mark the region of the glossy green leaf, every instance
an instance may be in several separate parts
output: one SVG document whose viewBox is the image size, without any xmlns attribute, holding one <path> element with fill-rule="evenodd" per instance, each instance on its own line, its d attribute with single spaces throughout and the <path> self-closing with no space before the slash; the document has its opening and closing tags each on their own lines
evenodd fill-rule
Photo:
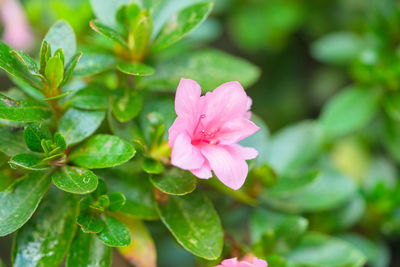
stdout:
<svg viewBox="0 0 400 267">
<path fill-rule="evenodd" d="M 35 170 L 35 171 L 48 169 L 50 167 L 46 164 L 42 162 L 43 157 L 39 155 L 33 154 L 29 154 L 25 153 L 27 154 L 18 154 L 12 157 L 9 162 L 10 166 L 14 168 L 18 167 L 29 170 Z"/>
<path fill-rule="evenodd" d="M 51 140 L 52 138 L 50 130 L 46 124 L 42 123 L 31 123 L 26 126 L 24 132 L 24 136 L 25 142 L 29 149 L 35 152 L 43 152 L 43 150 L 41 144 L 41 140 L 43 139 L 47 140 Z"/>
<path fill-rule="evenodd" d="M 53 183 L 59 188 L 67 192 L 77 194 L 86 194 L 92 192 L 97 188 L 98 180 L 97 176 L 93 172 L 89 170 L 75 167 L 71 166 L 64 166 L 64 167 L 55 172 L 52 176 Z"/>
<path fill-rule="evenodd" d="M 194 175 L 187 171 L 181 170 L 177 168 L 172 168 L 160 175 L 152 175 L 150 180 L 155 187 L 161 191 L 168 194 L 173 195 L 184 195 L 192 192 L 196 187 L 196 179 Z"/>
<path fill-rule="evenodd" d="M 210 201 L 202 195 L 198 193 L 194 193 L 184 196 L 171 196 L 164 202 L 159 204 L 158 208 L 160 217 L 162 221 L 174 236 L 180 245 L 195 255 L 209 260 L 218 258 L 222 252 L 223 240 L 223 233 L 218 215 L 215 210 Z"/>
<path fill-rule="evenodd" d="M 119 165 L 127 161 L 133 157 L 135 153 L 134 147 L 127 142 L 115 136 L 107 135 L 103 134 L 99 134 L 92 137 L 88 140 L 76 148 L 69 156 L 69 160 L 75 164 L 89 169 L 94 168 L 105 168 L 114 166 Z"/>
<path fill-rule="evenodd" d="M 196 81 L 201 85 L 203 92 L 211 91 L 223 83 L 231 81 L 239 81 L 244 88 L 246 88 L 253 84 L 258 78 L 260 74 L 260 70 L 254 65 L 245 60 L 233 56 L 217 50 L 208 49 L 199 51 L 183 54 L 155 64 L 155 74 L 148 77 L 143 78 L 142 84 L 149 90 L 170 91 L 175 92 L 177 86 L 182 77 L 192 79 Z"/>
<path fill-rule="evenodd" d="M 342 91 L 330 100 L 323 109 L 320 119 L 322 127 L 326 133 L 334 137 L 344 135 L 361 129 L 367 125 L 377 113 L 379 104 L 379 93 L 374 90 L 368 89 L 363 89 L 351 87 Z"/>
<path fill-rule="evenodd" d="M 76 48 L 77 46 L 76 41 L 76 37 L 72 28 L 65 20 L 60 20 L 54 23 L 45 36 L 45 40 L 50 44 L 51 50 L 54 54 L 58 49 L 62 48 L 64 53 L 65 59 L 65 63 L 69 62 L 76 52 Z"/>
<path fill-rule="evenodd" d="M 11 120 L 9 121 L 26 122 L 32 122 L 45 120 L 51 116 L 51 112 L 48 106 L 37 102 L 29 102 L 14 100 L 5 96 L 0 93 L 0 119 Z"/>
<path fill-rule="evenodd" d="M 291 212 L 312 212 L 328 210 L 338 207 L 343 204 L 356 194 L 357 188 L 354 181 L 339 172 L 327 169 L 322 171 L 318 177 L 310 183 L 305 183 L 295 187 L 295 191 L 288 183 L 288 192 L 285 192 L 284 188 L 279 189 L 279 194 L 269 194 L 269 190 L 274 190 L 273 187 L 270 189 L 266 189 L 260 197 L 267 204 L 279 210 Z"/>
<path fill-rule="evenodd" d="M 28 69 L 16 56 L 11 53 L 12 49 L 0 40 L 0 68 L 4 69 L 7 73 L 20 79 L 21 79 L 32 86 L 39 89 L 42 87 L 40 78 L 32 74 Z"/>
<path fill-rule="evenodd" d="M 117 64 L 117 69 L 122 72 L 126 74 L 138 76 L 146 76 L 153 75 L 155 70 L 154 69 L 154 68 L 148 65 L 141 63 L 140 63 L 121 62 Z"/>
<path fill-rule="evenodd" d="M 118 192 L 115 192 L 108 195 L 109 196 L 109 200 L 110 202 L 108 208 L 109 211 L 115 211 L 113 212 L 120 210 L 122 206 L 123 207 L 126 202 L 126 198 L 122 193 Z"/>
<path fill-rule="evenodd" d="M 85 53 L 82 57 L 82 58 L 79 62 L 74 72 L 74 75 L 79 76 L 88 76 L 95 75 L 107 70 L 112 69 L 115 65 L 116 60 L 115 59 L 112 55 L 108 54 L 87 54 Z"/>
<path fill-rule="evenodd" d="M 113 41 L 119 44 L 128 49 L 129 49 L 129 47 L 122 35 L 113 29 L 96 20 L 92 20 L 90 23 L 90 27 L 95 31 L 99 33 Z"/>
<path fill-rule="evenodd" d="M 50 184 L 51 180 L 49 176 L 46 172 L 31 172 L 24 177 L 18 180 L 4 191 L 0 192 L 0 236 L 4 236 L 13 232 L 18 229 L 27 222 L 34 212 Z"/>
<path fill-rule="evenodd" d="M 62 83 L 64 76 L 64 66 L 62 61 L 57 55 L 53 57 L 48 60 L 45 71 L 45 75 L 49 84 L 50 88 L 58 88 L 61 83 Z"/>
<path fill-rule="evenodd" d="M 66 148 L 66 142 L 64 137 L 61 133 L 57 132 L 54 135 L 54 145 L 58 147 L 61 151 L 64 151 Z"/>
<path fill-rule="evenodd" d="M 23 128 L 14 128 L 12 127 L 0 126 L 0 151 L 4 153 L 9 156 L 13 156 L 17 154 L 29 152 L 29 150 L 24 141 L 23 132 Z"/>
<path fill-rule="evenodd" d="M 62 262 L 76 231 L 76 224 L 75 222 L 78 210 L 78 201 L 73 195 L 51 190 L 39 208 L 38 214 L 17 232 L 13 249 L 13 266 L 19 266 L 23 267 L 28 266 L 59 266 Z"/>
<path fill-rule="evenodd" d="M 177 14 L 172 16 L 172 18 L 165 25 L 159 34 L 154 42 L 152 50 L 156 51 L 164 49 L 180 40 L 195 29 L 199 25 L 207 18 L 211 11 L 213 6 L 213 2 L 205 2 L 192 5 L 183 9 Z"/>
<path fill-rule="evenodd" d="M 71 108 L 63 115 L 60 121 L 58 127 L 58 131 L 63 134 L 68 145 L 72 145 L 80 142 L 95 132 L 100 125 L 103 120 L 105 116 L 105 111 L 88 111 Z"/>
<path fill-rule="evenodd" d="M 101 87 L 90 87 L 84 89 L 77 92 L 68 100 L 68 104 L 73 107 L 88 110 L 107 109 L 109 104 L 108 96 L 109 94 L 108 90 Z"/>
<path fill-rule="evenodd" d="M 119 171 L 115 170 L 111 171 L 103 171 L 98 174 L 104 177 L 108 181 L 108 185 L 111 192 L 119 192 L 123 193 L 126 198 L 126 201 L 119 211 L 121 213 L 131 216 L 144 219 L 150 219 L 150 220 L 158 218 L 158 214 L 156 210 L 155 200 L 153 194 L 153 190 L 151 185 L 147 176 L 139 175 L 130 175 L 124 172 Z"/>
<path fill-rule="evenodd" d="M 23 63 L 27 69 L 29 69 L 32 74 L 34 75 L 39 73 L 39 70 L 37 62 L 32 58 L 28 55 L 21 51 L 17 51 L 13 50 L 10 52 L 19 59 L 21 63 Z"/>
<path fill-rule="evenodd" d="M 131 243 L 129 246 L 118 248 L 119 253 L 128 261 L 135 266 L 142 267 L 157 267 L 156 259 L 157 261 L 156 248 L 154 242 L 149 232 L 146 228 L 145 224 L 141 221 L 136 219 L 131 218 L 119 217 L 124 224 L 129 228 L 131 237 Z"/>
<path fill-rule="evenodd" d="M 134 118 L 138 115 L 142 108 L 143 104 L 143 98 L 142 93 L 131 89 L 123 89 L 123 92 L 113 101 L 112 105 L 112 109 L 113 113 L 118 120 L 122 122 L 126 122 Z"/>
<path fill-rule="evenodd" d="M 97 234 L 100 240 L 105 244 L 112 247 L 122 247 L 127 246 L 129 245 L 131 241 L 130 234 L 129 230 L 125 225 L 115 218 L 108 215 L 105 215 L 105 221 L 104 219 L 105 226 L 103 230 L 103 231 L 98 234 Z"/>
<path fill-rule="evenodd" d="M 164 168 L 164 164 L 157 160 L 152 158 L 145 158 L 142 163 L 142 167 L 144 171 L 150 174 L 159 174 L 163 172 Z"/>
<path fill-rule="evenodd" d="M 317 267 L 321 266 L 344 267 L 359 267 L 363 266 L 366 260 L 360 251 L 344 241 L 331 237 L 315 233 L 309 233 L 299 243 L 287 256 L 290 261 L 298 265 L 303 266 Z"/>
<path fill-rule="evenodd" d="M 337 65 L 344 65 L 349 63 L 359 54 L 362 49 L 364 45 L 363 41 L 360 37 L 355 34 L 351 32 L 334 32 L 326 35 L 312 43 L 311 49 L 311 53 L 313 57 L 325 63 Z"/>
<path fill-rule="evenodd" d="M 267 163 L 279 173 L 283 173 L 294 169 L 300 167 L 309 162 L 316 157 L 322 146 L 322 132 L 318 124 L 314 122 L 306 121 L 284 128 L 275 134 L 271 140 L 268 151 L 267 158 Z"/>
<path fill-rule="evenodd" d="M 86 233 L 97 233 L 101 232 L 104 228 L 104 223 L 103 221 L 98 214 L 93 214 L 89 212 L 85 213 L 83 213 L 77 217 L 77 222 L 81 227 L 82 231 Z"/>
<path fill-rule="evenodd" d="M 133 57 L 136 61 L 141 62 L 148 52 L 149 44 L 151 37 L 153 28 L 153 24 L 151 16 L 150 17 L 151 12 L 147 9 L 143 9 L 136 17 L 135 19 L 131 19 L 129 29 L 130 27 L 129 35 L 130 33 L 129 45 L 132 49 Z M 137 72 L 141 73 L 141 76 L 148 75 L 152 74 L 154 71 L 151 67 L 138 65 L 133 68 L 133 72 Z M 127 70 L 130 70 L 129 66 Z"/>
<path fill-rule="evenodd" d="M 62 87 L 63 86 L 68 82 L 71 77 L 73 72 L 82 56 L 82 52 L 78 52 L 80 53 L 76 53 L 67 64 L 65 68 L 65 71 L 63 80 L 60 86 Z"/>
<path fill-rule="evenodd" d="M 112 249 L 109 247 L 104 245 L 95 235 L 89 234 L 83 232 L 78 230 L 69 250 L 69 252 L 66 261 L 66 267 L 85 267 L 89 266 L 104 267 L 110 267 L 112 259 Z"/>
</svg>

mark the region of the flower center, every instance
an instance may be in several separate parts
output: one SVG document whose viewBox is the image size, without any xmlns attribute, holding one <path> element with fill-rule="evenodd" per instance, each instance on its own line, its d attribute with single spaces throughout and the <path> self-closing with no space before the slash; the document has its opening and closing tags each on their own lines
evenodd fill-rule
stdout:
<svg viewBox="0 0 400 267">
<path fill-rule="evenodd" d="M 219 128 L 210 130 L 205 128 L 201 123 L 201 122 L 205 117 L 206 119 L 206 114 L 201 114 L 192 135 L 193 137 L 191 142 L 193 145 L 197 145 L 202 143 L 206 143 L 210 145 L 215 145 L 219 144 L 219 140 L 215 140 L 216 136 L 219 131 Z M 199 128 L 203 129 L 199 131 Z"/>
</svg>

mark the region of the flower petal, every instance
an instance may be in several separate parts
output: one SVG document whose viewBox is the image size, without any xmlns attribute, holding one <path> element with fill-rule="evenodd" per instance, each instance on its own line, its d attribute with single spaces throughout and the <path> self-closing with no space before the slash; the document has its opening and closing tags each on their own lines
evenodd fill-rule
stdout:
<svg viewBox="0 0 400 267">
<path fill-rule="evenodd" d="M 258 156 L 258 152 L 255 148 L 247 147 L 242 146 L 238 144 L 235 144 L 231 146 L 246 160 L 250 160 L 255 158 Z"/>
<path fill-rule="evenodd" d="M 248 171 L 248 167 L 246 162 L 242 155 L 235 148 L 230 146 L 212 145 L 205 145 L 200 148 L 202 153 L 206 158 L 215 174 L 222 183 L 235 190 L 239 189 L 243 184 L 247 176 Z"/>
<path fill-rule="evenodd" d="M 205 105 L 203 113 L 206 114 L 205 123 L 212 123 L 223 122 L 235 118 L 239 118 L 243 117 L 247 110 L 247 106 L 248 98 L 243 88 L 239 82 L 229 82 L 223 84 L 217 88 L 212 92 L 207 93 L 205 96 Z"/>
<path fill-rule="evenodd" d="M 216 139 L 218 139 L 221 144 L 226 144 L 228 145 L 236 143 L 241 140 L 253 134 L 260 129 L 251 121 L 244 118 L 237 118 L 239 119 L 230 120 L 224 123 L 219 129 Z"/>
<path fill-rule="evenodd" d="M 196 169 L 200 168 L 203 164 L 205 160 L 201 153 L 199 149 L 191 144 L 191 139 L 187 134 L 183 133 L 177 136 L 172 147 L 171 158 L 171 164 L 186 170 Z"/>
<path fill-rule="evenodd" d="M 189 170 L 193 173 L 193 174 L 199 178 L 204 179 L 208 179 L 212 177 L 211 168 L 208 162 L 205 160 L 202 166 L 198 169 Z"/>
<path fill-rule="evenodd" d="M 168 132 L 169 139 L 168 139 L 170 147 L 173 147 L 175 140 L 178 135 L 182 133 L 187 133 L 190 137 L 191 135 L 190 131 L 193 130 L 190 128 L 192 123 L 188 122 L 188 119 L 181 117 L 177 117 L 174 122 L 169 129 Z"/>
<path fill-rule="evenodd" d="M 182 78 L 179 84 L 176 92 L 175 101 L 175 110 L 178 116 L 195 119 L 198 117 L 198 104 L 201 94 L 201 88 L 199 84 L 193 80 L 187 79 Z"/>
</svg>

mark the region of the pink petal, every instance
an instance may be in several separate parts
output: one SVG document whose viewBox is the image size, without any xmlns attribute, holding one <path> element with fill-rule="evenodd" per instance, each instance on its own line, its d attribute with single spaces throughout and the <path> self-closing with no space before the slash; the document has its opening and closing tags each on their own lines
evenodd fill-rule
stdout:
<svg viewBox="0 0 400 267">
<path fill-rule="evenodd" d="M 183 133 L 177 136 L 172 147 L 171 158 L 171 164 L 186 170 L 196 169 L 200 168 L 203 164 L 204 158 L 197 147 L 193 146 L 191 143 L 190 137 L 187 134 Z"/>
<path fill-rule="evenodd" d="M 233 144 L 253 134 L 260 129 L 251 121 L 244 118 L 238 118 L 236 119 L 227 121 L 221 126 L 219 131 L 217 137 L 221 144 Z"/>
<path fill-rule="evenodd" d="M 178 135 L 182 133 L 185 133 L 191 136 L 191 132 L 189 132 L 193 130 L 190 127 L 191 123 L 185 118 L 181 117 L 177 117 L 172 125 L 168 130 L 169 142 L 170 147 L 173 147 L 175 140 Z"/>
<path fill-rule="evenodd" d="M 258 152 L 256 149 L 249 147 L 245 147 L 238 144 L 235 144 L 231 146 L 235 148 L 240 155 L 246 160 L 250 160 L 256 158 L 258 154 Z"/>
<path fill-rule="evenodd" d="M 206 145 L 201 147 L 201 152 L 207 159 L 213 171 L 220 181 L 229 187 L 235 190 L 239 189 L 243 184 L 247 176 L 248 171 L 248 167 L 246 161 L 239 152 L 236 148 L 230 146 L 212 145 Z"/>
<path fill-rule="evenodd" d="M 175 101 L 175 110 L 178 116 L 195 119 L 198 115 L 198 104 L 201 94 L 201 90 L 200 85 L 196 82 L 190 79 L 186 79 L 182 78 L 179 84 L 176 92 Z"/>
<path fill-rule="evenodd" d="M 253 266 L 256 267 L 268 267 L 268 265 L 266 261 L 261 259 L 259 259 L 255 257 L 254 256 L 253 262 Z"/>
<path fill-rule="evenodd" d="M 215 123 L 215 121 L 222 122 L 232 119 L 237 118 L 243 117 L 246 111 L 247 104 L 248 98 L 242 86 L 237 82 L 230 82 L 223 84 L 210 93 L 210 92 L 205 95 L 205 105 L 203 113 L 206 114 L 205 123 Z"/>
<path fill-rule="evenodd" d="M 211 168 L 208 162 L 205 160 L 202 166 L 198 169 L 189 170 L 193 173 L 193 174 L 199 178 L 204 179 L 208 179 L 212 177 Z"/>
</svg>

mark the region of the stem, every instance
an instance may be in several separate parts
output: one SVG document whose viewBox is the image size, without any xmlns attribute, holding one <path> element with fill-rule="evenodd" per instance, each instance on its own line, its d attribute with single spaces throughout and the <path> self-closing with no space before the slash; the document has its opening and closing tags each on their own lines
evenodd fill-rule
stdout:
<svg viewBox="0 0 400 267">
<path fill-rule="evenodd" d="M 218 191 L 227 195 L 229 195 L 233 197 L 236 201 L 246 204 L 253 207 L 257 205 L 257 200 L 251 197 L 242 191 L 234 190 L 224 185 L 215 178 L 213 178 L 206 180 L 202 180 L 204 183 L 212 187 Z"/>
</svg>

